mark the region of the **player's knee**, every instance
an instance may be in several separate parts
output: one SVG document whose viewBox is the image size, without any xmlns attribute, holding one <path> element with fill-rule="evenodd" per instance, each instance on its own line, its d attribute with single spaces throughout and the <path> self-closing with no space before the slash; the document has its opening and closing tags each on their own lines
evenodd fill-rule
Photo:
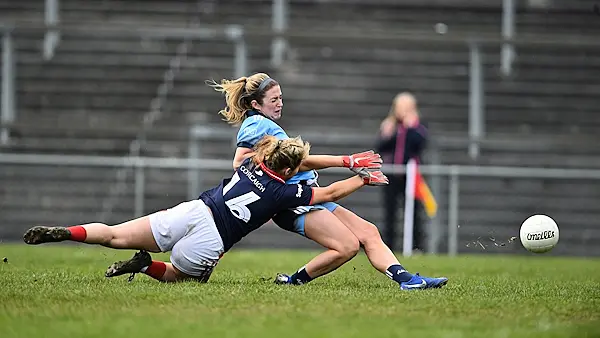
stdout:
<svg viewBox="0 0 600 338">
<path fill-rule="evenodd" d="M 360 243 L 364 246 L 367 246 L 371 244 L 377 244 L 382 242 L 382 239 L 379 231 L 377 227 L 373 224 L 369 222 L 365 222 L 365 226 L 363 230 L 362 228 L 361 234 L 359 239 Z"/>
<path fill-rule="evenodd" d="M 349 238 L 341 243 L 340 244 L 338 250 L 337 250 L 340 254 L 341 258 L 348 260 L 352 258 L 357 255 L 360 249 L 360 243 L 356 237 L 351 237 L 353 238 Z"/>
</svg>

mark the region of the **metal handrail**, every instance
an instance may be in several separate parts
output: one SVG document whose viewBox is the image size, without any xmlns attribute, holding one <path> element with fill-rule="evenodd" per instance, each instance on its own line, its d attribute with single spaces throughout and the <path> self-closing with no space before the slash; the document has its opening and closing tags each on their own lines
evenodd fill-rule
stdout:
<svg viewBox="0 0 600 338">
<path fill-rule="evenodd" d="M 20 154 L 0 153 L 0 163 L 5 164 L 38 165 L 72 166 L 109 167 L 131 167 L 169 169 L 227 170 L 231 170 L 231 160 L 201 158 L 203 159 L 175 158 L 131 157 L 104 156 L 70 155 Z M 418 168 L 423 174 L 442 175 L 446 176 L 451 175 L 479 177 L 537 178 L 572 179 L 600 179 L 600 169 L 582 169 L 560 168 L 493 166 L 447 165 L 422 165 Z M 405 165 L 384 165 L 383 171 L 387 173 L 400 174 L 405 172 Z M 330 168 L 325 170 L 337 173 L 348 173 L 346 168 Z"/>
</svg>

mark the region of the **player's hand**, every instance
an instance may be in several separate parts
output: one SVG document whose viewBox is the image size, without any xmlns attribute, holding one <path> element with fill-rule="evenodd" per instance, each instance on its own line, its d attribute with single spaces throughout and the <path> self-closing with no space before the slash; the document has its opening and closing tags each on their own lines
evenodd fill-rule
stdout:
<svg viewBox="0 0 600 338">
<path fill-rule="evenodd" d="M 343 157 L 343 166 L 349 168 L 359 168 L 378 169 L 382 167 L 382 160 L 380 155 L 375 153 L 371 150 L 369 151 L 363 152 Z"/>
<path fill-rule="evenodd" d="M 365 185 L 376 186 L 380 186 L 389 184 L 388 178 L 380 171 L 370 171 L 364 168 L 352 170 L 352 171 L 356 172 L 358 176 L 362 178 Z"/>
</svg>

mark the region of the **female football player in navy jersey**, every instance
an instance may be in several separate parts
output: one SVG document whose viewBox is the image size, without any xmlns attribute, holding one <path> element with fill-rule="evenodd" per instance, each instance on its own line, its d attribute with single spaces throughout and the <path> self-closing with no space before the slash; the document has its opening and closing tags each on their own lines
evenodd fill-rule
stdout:
<svg viewBox="0 0 600 338">
<path fill-rule="evenodd" d="M 304 206 L 279 212 L 273 219 L 280 228 L 303 235 L 329 249 L 314 258 L 292 275 L 278 274 L 275 283 L 303 284 L 334 270 L 355 256 L 362 245 L 369 260 L 374 267 L 398 283 L 403 290 L 441 287 L 447 283 L 447 278 L 429 278 L 411 274 L 402 266 L 389 248 L 384 243 L 376 226 L 336 203 L 329 202 Z M 275 121 L 281 118 L 283 106 L 282 92 L 278 82 L 263 73 L 257 73 L 247 77 L 242 77 L 235 80 L 222 80 L 220 84 L 213 81 L 208 83 L 216 90 L 225 94 L 226 108 L 219 112 L 228 123 L 240 126 L 237 136 L 237 147 L 232 165 L 236 168 L 253 152 L 252 147 L 265 135 L 271 135 L 283 140 L 289 137 Z M 315 170 L 302 171 L 309 168 L 320 169 L 319 165 L 314 165 L 314 160 L 329 167 L 347 167 L 353 169 L 364 167 L 380 167 L 381 159 L 368 152 L 345 156 L 311 155 L 303 163 L 308 165 L 302 168 L 300 173 L 287 180 L 286 184 L 295 184 L 299 183 L 316 186 L 317 174 Z"/>
<path fill-rule="evenodd" d="M 284 182 L 297 174 L 303 161 L 308 157 L 310 146 L 299 138 L 280 140 L 273 136 L 264 136 L 253 148 L 253 156 L 242 161 L 231 178 L 225 180 L 218 186 L 205 192 L 196 200 L 184 202 L 172 208 L 114 226 L 98 223 L 67 227 L 57 227 L 37 226 L 30 229 L 24 234 L 24 240 L 28 245 L 69 240 L 101 245 L 117 249 L 139 249 L 132 259 L 114 263 L 106 272 L 107 277 L 127 274 L 144 273 L 158 280 L 166 282 L 194 279 L 204 282 L 208 280 L 221 255 L 250 232 L 255 230 L 272 218 L 277 212 L 291 208 L 335 201 L 348 195 L 364 185 L 384 185 L 388 183 L 387 177 L 379 171 L 358 170 L 357 176 L 334 183 L 326 187 L 313 187 L 303 184 L 288 185 Z M 171 252 L 170 263 L 153 261 L 148 252 Z M 316 161 L 316 167 L 324 166 Z"/>
</svg>

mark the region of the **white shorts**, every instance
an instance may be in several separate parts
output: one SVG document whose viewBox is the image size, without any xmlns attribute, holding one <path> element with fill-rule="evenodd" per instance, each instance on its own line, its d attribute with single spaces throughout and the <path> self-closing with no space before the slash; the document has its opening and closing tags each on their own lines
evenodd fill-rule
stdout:
<svg viewBox="0 0 600 338">
<path fill-rule="evenodd" d="M 158 246 L 162 252 L 171 251 L 171 263 L 179 270 L 188 275 L 207 281 L 224 251 L 224 245 L 209 209 L 202 200 L 184 202 L 170 209 L 151 214 L 149 218 L 153 235 Z"/>
</svg>

